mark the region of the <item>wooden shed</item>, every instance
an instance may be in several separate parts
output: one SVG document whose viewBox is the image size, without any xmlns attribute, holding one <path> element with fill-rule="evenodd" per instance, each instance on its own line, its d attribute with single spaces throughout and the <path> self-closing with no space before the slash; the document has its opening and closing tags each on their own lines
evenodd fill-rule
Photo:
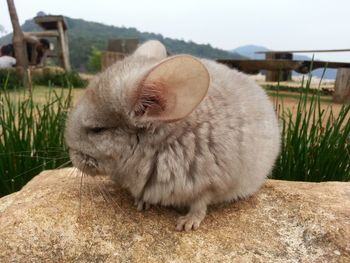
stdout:
<svg viewBox="0 0 350 263">
<path fill-rule="evenodd" d="M 44 31 L 32 32 L 24 32 L 26 41 L 29 42 L 33 42 L 38 41 L 38 38 L 43 38 L 48 37 L 57 39 L 57 50 L 56 55 L 60 61 L 61 65 L 66 71 L 70 71 L 71 69 L 70 61 L 68 40 L 67 25 L 63 16 L 50 15 L 46 16 L 38 16 L 33 19 Z"/>
</svg>

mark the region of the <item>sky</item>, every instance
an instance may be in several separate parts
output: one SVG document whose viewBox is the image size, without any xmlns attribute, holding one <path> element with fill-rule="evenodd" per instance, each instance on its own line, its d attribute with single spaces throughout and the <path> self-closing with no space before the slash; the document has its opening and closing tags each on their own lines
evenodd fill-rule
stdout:
<svg viewBox="0 0 350 263">
<path fill-rule="evenodd" d="M 134 27 L 141 31 L 159 33 L 167 37 L 186 40 L 191 40 L 197 43 L 209 44 L 222 49 L 230 50 L 243 45 L 252 44 L 264 46 L 273 50 L 350 49 L 350 0 L 215 0 L 178 0 L 174 1 L 166 0 L 100 0 L 96 1 L 88 0 L 14 0 L 16 5 L 19 18 L 21 23 L 30 18 L 34 17 L 39 10 L 49 14 L 62 15 L 117 26 Z M 315 54 L 316 59 L 324 60 L 350 62 L 350 51 L 341 53 L 322 53 Z M 4 11 L 0 18 L 0 24 L 10 33 L 11 25 L 5 0 L 0 0 L 0 10 Z"/>
</svg>

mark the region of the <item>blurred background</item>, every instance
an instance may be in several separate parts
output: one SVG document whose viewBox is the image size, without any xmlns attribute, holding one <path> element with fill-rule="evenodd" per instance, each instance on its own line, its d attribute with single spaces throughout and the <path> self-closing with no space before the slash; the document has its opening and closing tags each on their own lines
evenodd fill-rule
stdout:
<svg viewBox="0 0 350 263">
<path fill-rule="evenodd" d="M 174 53 L 184 52 L 212 58 L 237 58 L 241 56 L 261 59 L 265 55 L 256 55 L 254 51 L 279 50 L 298 50 L 343 49 L 350 47 L 350 28 L 347 19 L 350 8 L 350 1 L 346 0 L 331 1 L 327 0 L 310 1 L 294 0 L 286 0 L 282 1 L 274 0 L 261 1 L 257 0 L 220 1 L 198 0 L 184 1 L 186 0 L 170 1 L 153 0 L 145 1 L 137 0 L 121 1 L 103 0 L 97 1 L 67 0 L 53 1 L 35 0 L 31 1 L 23 0 L 15 1 L 20 22 L 23 26 L 23 30 L 28 31 L 39 30 L 31 20 L 39 13 L 65 16 L 70 29 L 69 33 L 71 53 L 71 63 L 75 69 L 86 70 L 88 59 L 92 46 L 100 50 L 106 49 L 108 39 L 118 37 L 137 37 L 142 41 L 148 38 L 166 39 L 167 48 Z M 13 31 L 7 9 L 6 1 L 1 0 L 0 7 L 3 12 L 0 18 L 1 34 L 0 45 L 10 41 L 6 34 Z M 322 60 L 344 62 L 350 62 L 350 52 L 341 53 L 315 53 L 315 59 Z M 303 53 L 301 59 L 312 57 L 313 53 Z M 225 52 L 232 52 L 231 56 Z"/>
</svg>

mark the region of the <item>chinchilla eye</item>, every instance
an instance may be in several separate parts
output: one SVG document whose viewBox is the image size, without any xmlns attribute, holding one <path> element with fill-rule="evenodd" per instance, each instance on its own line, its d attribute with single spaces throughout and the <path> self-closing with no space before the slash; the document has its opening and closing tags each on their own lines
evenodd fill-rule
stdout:
<svg viewBox="0 0 350 263">
<path fill-rule="evenodd" d="M 105 127 L 93 127 L 88 129 L 89 132 L 97 134 L 97 133 L 101 133 L 107 130 L 107 128 Z"/>
</svg>

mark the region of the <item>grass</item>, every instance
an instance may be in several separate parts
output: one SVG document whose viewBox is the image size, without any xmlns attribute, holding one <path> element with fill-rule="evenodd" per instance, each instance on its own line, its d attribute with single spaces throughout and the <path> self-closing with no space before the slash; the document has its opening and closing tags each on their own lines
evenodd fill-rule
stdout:
<svg viewBox="0 0 350 263">
<path fill-rule="evenodd" d="M 67 150 L 64 145 L 64 133 L 65 121 L 71 102 L 71 89 L 59 92 L 51 88 L 44 99 L 36 102 L 32 93 L 28 93 L 15 97 L 13 91 L 7 91 L 6 88 L 0 92 L 0 197 L 19 190 L 30 180 L 36 175 L 44 170 L 57 168 L 65 164 L 69 161 Z"/>
<path fill-rule="evenodd" d="M 334 114 L 331 104 L 325 109 L 321 105 L 321 97 L 320 93 L 310 92 L 311 75 L 305 85 L 303 80 L 298 103 L 296 113 L 292 114 L 290 110 L 284 108 L 283 101 L 276 100 L 276 108 L 280 119 L 282 138 L 282 144 L 281 153 L 277 161 L 271 178 L 285 180 L 318 182 L 325 181 L 350 181 L 350 105 L 343 105 L 338 114 Z M 278 98 L 278 89 L 275 94 Z"/>
</svg>

